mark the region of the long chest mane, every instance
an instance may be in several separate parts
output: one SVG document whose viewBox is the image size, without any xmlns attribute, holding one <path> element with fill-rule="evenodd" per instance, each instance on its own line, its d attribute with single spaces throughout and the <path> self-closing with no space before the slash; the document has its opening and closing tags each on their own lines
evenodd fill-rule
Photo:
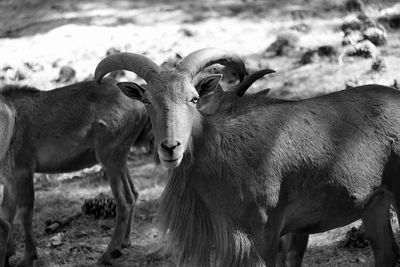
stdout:
<svg viewBox="0 0 400 267">
<path fill-rule="evenodd" d="M 179 258 L 179 265 L 190 266 L 255 266 L 262 261 L 254 248 L 251 240 L 231 219 L 227 214 L 221 213 L 214 209 L 210 209 L 209 203 L 204 202 L 204 198 L 196 187 L 192 180 L 197 170 L 196 159 L 193 154 L 189 152 L 185 155 L 184 159 L 179 167 L 169 172 L 169 181 L 163 193 L 159 211 L 159 219 L 161 226 L 166 234 L 168 231 L 169 247 L 176 252 Z M 193 143 L 191 149 L 196 149 L 197 145 L 200 140 L 192 140 Z"/>
</svg>

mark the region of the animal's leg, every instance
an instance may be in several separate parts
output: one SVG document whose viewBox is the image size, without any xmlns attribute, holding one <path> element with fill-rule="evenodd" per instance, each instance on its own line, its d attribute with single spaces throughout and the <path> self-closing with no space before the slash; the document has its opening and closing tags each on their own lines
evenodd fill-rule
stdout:
<svg viewBox="0 0 400 267">
<path fill-rule="evenodd" d="M 263 234 L 264 241 L 264 245 L 261 252 L 259 248 L 260 254 L 261 255 L 265 262 L 265 266 L 268 267 L 274 267 L 278 265 L 278 248 L 279 240 L 278 235 L 274 230 L 270 229 L 264 231 L 264 236 Z"/>
<path fill-rule="evenodd" d="M 2 218 L 0 218 L 0 267 L 4 267 L 6 259 L 6 253 L 8 240 L 10 228 L 10 226 L 8 222 Z"/>
<path fill-rule="evenodd" d="M 129 168 L 126 168 L 123 182 L 124 188 L 125 199 L 126 199 L 128 206 L 128 208 L 130 211 L 125 233 L 123 238 L 122 245 L 123 248 L 130 247 L 131 245 L 131 240 L 130 238 L 132 226 L 134 218 L 134 215 L 136 202 L 138 198 L 138 193 L 134 185 L 128 169 Z"/>
<path fill-rule="evenodd" d="M 266 213 L 263 209 L 255 209 L 250 216 L 250 230 L 254 239 L 254 245 L 264 262 L 266 267 L 276 267 L 279 263 L 278 264 L 279 255 L 278 255 L 280 235 L 280 229 L 279 225 L 281 225 L 277 218 L 274 220 L 270 219 L 273 217 L 268 217 Z M 259 266 L 260 264 L 256 265 Z"/>
<path fill-rule="evenodd" d="M 362 216 L 362 220 L 366 230 L 367 236 L 369 240 L 374 254 L 375 262 L 375 266 L 380 267 L 390 267 L 395 266 L 396 261 L 399 259 L 399 255 L 398 248 L 396 244 L 390 222 L 389 207 L 390 209 L 391 199 L 383 192 L 373 196 Z"/>
<path fill-rule="evenodd" d="M 301 267 L 305 251 L 306 251 L 308 242 L 309 236 L 308 234 L 292 233 L 288 235 L 290 235 L 290 240 L 288 249 L 287 256 L 286 266 L 291 267 Z"/>
<path fill-rule="evenodd" d="M 16 173 L 20 204 L 19 206 L 21 219 L 24 231 L 25 237 L 25 248 L 23 260 L 19 262 L 18 266 L 22 267 L 33 266 L 35 261 L 38 257 L 34 238 L 32 222 L 33 218 L 34 198 L 33 172 L 28 170 L 20 170 L 16 172 Z"/>
<path fill-rule="evenodd" d="M 5 266 L 9 266 L 8 265 L 9 258 L 15 254 L 15 249 L 13 239 L 13 223 L 15 215 L 17 210 L 18 202 L 18 196 L 16 184 L 14 178 L 10 176 L 4 178 L 8 179 L 4 184 L 3 201 L 1 205 L 1 211 L 0 215 L 5 222 L 6 220 L 8 227 L 8 232 L 6 227 L 4 223 L 3 226 L 4 236 L 6 236 L 5 233 L 7 230 L 7 239 L 1 239 L 6 241 L 0 245 L 2 254 L 5 247 L 2 247 L 6 245 L 5 259 L 1 261 L 5 262 Z"/>
<path fill-rule="evenodd" d="M 286 267 L 287 257 L 288 259 L 288 253 L 290 245 L 291 239 L 291 233 L 289 233 L 285 235 L 280 237 L 278 244 L 278 266 L 281 267 Z"/>
<path fill-rule="evenodd" d="M 291 267 L 301 267 L 303 258 L 307 247 L 309 235 L 307 234 L 293 233 L 289 233 L 279 238 L 278 257 L 278 265 L 282 267 L 286 266 Z"/>
<path fill-rule="evenodd" d="M 110 184 L 111 189 L 115 199 L 117 208 L 117 216 L 113 235 L 107 249 L 100 259 L 99 261 L 104 264 L 110 265 L 113 258 L 121 257 L 122 253 L 122 246 L 131 212 L 131 205 L 128 204 L 127 197 L 128 199 L 126 192 L 130 192 L 128 179 L 126 175 L 127 166 L 126 168 L 127 156 L 133 141 L 137 136 L 129 134 L 120 135 L 115 132 L 109 131 L 108 126 L 101 123 L 99 123 L 94 125 L 95 133 L 95 142 L 96 154 L 98 161 L 102 164 Z M 133 199 L 133 197 L 128 198 Z"/>
<path fill-rule="evenodd" d="M 125 173 L 125 167 L 119 168 L 115 165 L 114 166 L 106 167 L 106 171 L 113 194 L 116 201 L 117 212 L 117 216 L 113 235 L 106 251 L 99 260 L 102 264 L 111 265 L 111 260 L 114 258 L 119 258 L 122 254 L 122 242 L 126 229 L 129 217 L 129 210 L 127 202 L 125 198 L 123 185 L 123 181 Z"/>
</svg>

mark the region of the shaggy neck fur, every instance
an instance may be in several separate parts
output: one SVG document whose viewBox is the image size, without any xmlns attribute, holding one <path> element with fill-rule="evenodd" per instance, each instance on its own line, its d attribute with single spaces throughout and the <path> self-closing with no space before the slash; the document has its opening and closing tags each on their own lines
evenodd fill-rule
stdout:
<svg viewBox="0 0 400 267">
<path fill-rule="evenodd" d="M 196 160 L 202 160 L 196 158 L 192 151 L 198 151 L 199 147 L 205 145 L 204 140 L 210 138 L 216 138 L 217 131 L 205 118 L 201 118 L 200 129 L 195 131 L 198 135 L 192 135 L 191 144 L 185 153 L 184 158 L 179 167 L 169 172 L 169 181 L 163 193 L 160 203 L 159 219 L 163 230 L 167 235 L 170 247 L 178 257 L 178 264 L 181 266 L 264 266 L 264 263 L 257 253 L 249 236 L 242 231 L 222 210 L 216 211 L 209 208 L 194 187 L 190 177 L 196 167 Z M 199 175 L 196 175 L 196 179 L 199 179 Z"/>
</svg>

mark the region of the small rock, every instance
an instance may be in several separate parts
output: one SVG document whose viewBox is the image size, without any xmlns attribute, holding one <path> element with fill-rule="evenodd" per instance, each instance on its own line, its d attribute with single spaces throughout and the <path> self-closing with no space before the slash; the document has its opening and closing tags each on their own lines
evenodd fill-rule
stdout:
<svg viewBox="0 0 400 267">
<path fill-rule="evenodd" d="M 75 79 L 76 72 L 72 67 L 68 66 L 62 66 L 59 72 L 59 77 L 54 81 L 58 82 L 63 83 L 69 82 Z"/>
<path fill-rule="evenodd" d="M 365 7 L 363 1 L 361 0 L 348 0 L 347 2 L 346 0 L 345 7 L 346 11 L 351 12 L 359 12 L 363 11 Z"/>
<path fill-rule="evenodd" d="M 371 70 L 374 72 L 382 72 L 386 70 L 387 69 L 386 64 L 383 58 L 378 57 L 378 58 L 375 59 L 371 66 Z"/>
<path fill-rule="evenodd" d="M 334 46 L 328 45 L 322 45 L 324 46 L 320 46 L 317 50 L 319 56 L 324 57 L 330 57 L 337 56 L 338 52 L 336 48 Z"/>
<path fill-rule="evenodd" d="M 2 72 L 5 72 L 9 70 L 13 69 L 13 67 L 9 65 L 6 65 L 2 67 Z"/>
<path fill-rule="evenodd" d="M 178 31 L 181 33 L 185 36 L 188 37 L 192 37 L 194 36 L 194 32 L 186 28 L 182 28 Z"/>
<path fill-rule="evenodd" d="M 52 237 L 51 237 L 49 246 L 53 248 L 61 246 L 64 242 L 65 241 L 65 237 L 63 233 L 59 233 L 57 234 Z"/>
<path fill-rule="evenodd" d="M 362 35 L 360 31 L 347 31 L 344 35 L 343 39 L 342 40 L 342 46 L 353 45 L 354 45 L 359 42 L 363 40 L 364 40 L 364 36 Z"/>
<path fill-rule="evenodd" d="M 342 23 L 341 30 L 345 33 L 353 31 L 359 31 L 363 28 L 362 23 L 359 19 L 351 19 L 353 20 L 346 21 Z"/>
<path fill-rule="evenodd" d="M 24 72 L 20 69 L 16 69 L 10 66 L 7 65 L 2 68 L 2 72 L 0 74 L 0 79 L 5 80 L 16 82 L 26 79 L 26 76 Z"/>
<path fill-rule="evenodd" d="M 378 24 L 371 18 L 364 13 L 360 13 L 357 17 L 358 20 L 360 20 L 363 27 L 362 31 L 369 27 L 378 27 Z"/>
<path fill-rule="evenodd" d="M 363 258 L 357 257 L 359 258 L 351 259 L 350 262 L 355 263 L 366 263 L 366 260 Z"/>
<path fill-rule="evenodd" d="M 121 53 L 121 50 L 119 48 L 113 47 L 109 47 L 111 48 L 107 49 L 106 53 L 106 57 L 107 56 L 113 55 L 111 54 Z"/>
<path fill-rule="evenodd" d="M 360 57 L 365 58 L 373 58 L 377 56 L 378 55 L 378 51 L 376 47 L 373 43 L 368 40 L 367 40 L 360 42 L 350 47 L 346 50 L 345 54 L 348 56 Z"/>
<path fill-rule="evenodd" d="M 386 44 L 387 42 L 387 36 L 386 31 L 377 27 L 370 27 L 368 28 L 362 32 L 364 39 L 371 41 L 374 45 L 378 46 L 382 46 Z"/>
<path fill-rule="evenodd" d="M 34 72 L 42 71 L 44 69 L 43 65 L 39 64 L 40 63 L 25 62 L 24 64 L 26 68 Z"/>
<path fill-rule="evenodd" d="M 312 27 L 311 26 L 311 25 L 305 23 L 302 23 L 294 25 L 289 28 L 290 30 L 294 30 L 302 33 L 306 33 L 310 32 Z"/>
<path fill-rule="evenodd" d="M 291 32 L 286 32 L 279 34 L 274 42 L 267 48 L 266 52 L 271 52 L 276 56 L 280 56 L 289 54 L 290 52 L 291 51 L 295 49 L 299 41 L 299 36 L 296 32 L 290 31 Z"/>
<path fill-rule="evenodd" d="M 300 64 L 304 65 L 317 62 L 319 58 L 318 55 L 318 53 L 314 50 L 309 50 L 305 52 L 300 60 Z"/>
<path fill-rule="evenodd" d="M 350 89 L 355 87 L 359 85 L 359 84 L 358 80 L 352 79 L 350 79 L 346 81 L 345 84 L 345 89 Z"/>
<path fill-rule="evenodd" d="M 400 90 L 400 86 L 399 82 L 395 79 L 394 79 L 392 87 L 396 89 Z"/>
<path fill-rule="evenodd" d="M 14 76 L 14 80 L 16 81 L 20 81 L 26 79 L 26 75 L 19 69 L 17 69 Z"/>
</svg>

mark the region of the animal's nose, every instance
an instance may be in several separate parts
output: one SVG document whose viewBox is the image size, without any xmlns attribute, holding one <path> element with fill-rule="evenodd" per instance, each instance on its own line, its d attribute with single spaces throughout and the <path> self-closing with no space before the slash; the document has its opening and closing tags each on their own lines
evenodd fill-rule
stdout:
<svg viewBox="0 0 400 267">
<path fill-rule="evenodd" d="M 161 147 L 166 151 L 172 154 L 175 148 L 181 145 L 181 143 L 177 140 L 167 140 L 167 139 L 161 142 Z"/>
</svg>

